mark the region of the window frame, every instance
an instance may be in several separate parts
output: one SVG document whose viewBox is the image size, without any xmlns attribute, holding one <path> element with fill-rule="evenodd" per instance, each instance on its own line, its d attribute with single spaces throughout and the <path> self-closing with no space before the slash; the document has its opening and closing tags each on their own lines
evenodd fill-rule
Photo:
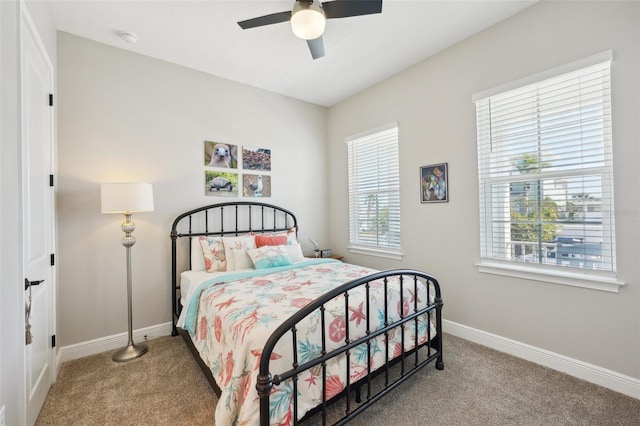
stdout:
<svg viewBox="0 0 640 426">
<path fill-rule="evenodd" d="M 574 267 L 558 266 L 542 262 L 523 262 L 506 259 L 501 259 L 491 253 L 491 242 L 494 237 L 493 230 L 487 228 L 486 221 L 496 219 L 490 209 L 492 204 L 483 198 L 483 185 L 490 183 L 502 183 L 508 185 L 514 179 L 510 176 L 505 177 L 483 176 L 483 171 L 480 165 L 483 153 L 480 146 L 481 136 L 480 122 L 477 122 L 478 140 L 478 154 L 479 168 L 478 173 L 480 188 L 480 261 L 476 264 L 480 272 L 593 289 L 611 292 L 617 292 L 624 283 L 617 278 L 615 263 L 615 229 L 612 216 L 611 221 L 608 225 L 612 231 L 610 236 L 604 235 L 602 245 L 607 241 L 612 246 L 611 271 L 605 271 Z M 476 105 L 492 97 L 542 82 L 552 78 L 558 77 L 603 63 L 612 61 L 612 53 L 610 50 L 586 58 L 491 89 L 473 95 L 472 100 Z M 601 168 L 605 171 L 601 176 L 609 175 L 611 180 L 607 186 L 603 185 L 603 194 L 609 191 L 608 195 L 613 199 L 613 167 L 612 163 Z M 548 177 L 541 173 L 523 180 L 541 182 Z M 612 141 L 605 141 L 605 144 L 613 145 Z M 485 196 L 494 201 L 491 194 Z M 607 227 L 603 224 L 603 235 Z M 613 115 L 609 109 L 609 119 Z M 611 81 L 611 68 L 608 75 Z M 610 205 L 613 209 L 613 200 Z"/>
<path fill-rule="evenodd" d="M 349 227 L 349 242 L 347 249 L 350 253 L 361 254 L 399 260 L 403 258 L 401 229 L 400 184 L 400 170 L 399 157 L 400 139 L 398 123 L 394 122 L 345 138 L 345 142 L 347 146 Z M 353 158 L 355 144 L 366 143 L 375 143 L 376 136 L 384 133 L 395 129 L 395 157 L 397 161 L 394 168 L 397 178 L 395 185 L 377 189 L 357 190 L 354 179 L 362 179 L 362 175 L 357 176 L 352 168 L 362 161 L 369 161 L 364 159 Z M 361 222 L 357 214 L 360 210 L 354 211 L 354 207 L 358 202 L 357 197 L 363 195 L 382 194 L 386 196 L 397 193 L 397 207 L 393 216 L 398 218 L 389 226 L 398 232 L 397 247 L 381 244 L 367 244 L 361 240 L 361 235 L 357 229 Z M 377 169 L 377 179 L 384 178 L 381 174 L 380 169 Z M 376 230 L 376 241 L 381 234 Z"/>
</svg>

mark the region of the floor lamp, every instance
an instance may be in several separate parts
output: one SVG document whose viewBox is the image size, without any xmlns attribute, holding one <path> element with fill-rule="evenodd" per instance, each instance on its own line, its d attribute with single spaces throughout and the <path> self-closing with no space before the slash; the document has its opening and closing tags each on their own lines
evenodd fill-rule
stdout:
<svg viewBox="0 0 640 426">
<path fill-rule="evenodd" d="M 154 211 L 154 206 L 152 185 L 145 183 L 102 183 L 101 188 L 101 213 L 120 213 L 125 215 L 125 220 L 120 227 L 125 234 L 121 241 L 122 245 L 126 248 L 127 282 L 128 310 L 128 345 L 116 351 L 112 356 L 113 360 L 119 362 L 127 361 L 141 356 L 149 350 L 145 344 L 134 344 L 132 328 L 132 283 L 131 260 L 131 248 L 135 243 L 135 238 L 131 235 L 135 228 L 135 224 L 131 220 L 132 213 Z"/>
</svg>

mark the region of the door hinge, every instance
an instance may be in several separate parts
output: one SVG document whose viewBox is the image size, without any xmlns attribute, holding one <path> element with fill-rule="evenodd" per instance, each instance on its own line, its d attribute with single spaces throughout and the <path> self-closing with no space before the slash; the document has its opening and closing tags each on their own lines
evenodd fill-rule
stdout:
<svg viewBox="0 0 640 426">
<path fill-rule="evenodd" d="M 49 94 L 49 106 L 53 106 L 53 94 Z"/>
<path fill-rule="evenodd" d="M 52 187 L 54 186 L 54 176 L 52 173 L 49 177 L 49 186 Z"/>
<path fill-rule="evenodd" d="M 50 256 L 50 265 L 53 266 L 55 265 L 55 254 L 52 253 Z"/>
<path fill-rule="evenodd" d="M 52 335 L 51 338 L 51 343 L 52 347 L 56 347 L 56 335 Z"/>
</svg>

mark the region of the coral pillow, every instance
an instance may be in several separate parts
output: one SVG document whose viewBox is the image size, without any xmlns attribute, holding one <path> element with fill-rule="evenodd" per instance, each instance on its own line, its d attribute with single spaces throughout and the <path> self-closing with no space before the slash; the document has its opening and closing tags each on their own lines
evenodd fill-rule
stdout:
<svg viewBox="0 0 640 426">
<path fill-rule="evenodd" d="M 270 237 L 277 237 L 284 236 L 288 239 L 285 244 L 293 244 L 297 243 L 297 227 L 293 227 L 285 231 L 281 231 L 269 234 L 255 234 L 254 232 L 250 232 L 249 235 L 256 235 L 256 236 L 260 235 Z"/>
<path fill-rule="evenodd" d="M 261 235 L 257 234 L 255 237 L 255 243 L 257 248 L 265 246 L 271 246 L 284 245 L 288 244 L 288 237 L 285 235 L 277 235 L 273 236 L 269 235 Z"/>
</svg>

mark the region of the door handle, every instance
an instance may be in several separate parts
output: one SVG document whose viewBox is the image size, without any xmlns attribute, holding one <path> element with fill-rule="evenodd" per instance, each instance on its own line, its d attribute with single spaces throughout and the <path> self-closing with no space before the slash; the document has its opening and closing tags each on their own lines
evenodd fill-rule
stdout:
<svg viewBox="0 0 640 426">
<path fill-rule="evenodd" d="M 31 286 L 35 286 L 40 284 L 44 282 L 44 280 L 41 280 L 31 281 L 26 278 L 25 279 L 25 290 L 26 290 Z"/>
</svg>

